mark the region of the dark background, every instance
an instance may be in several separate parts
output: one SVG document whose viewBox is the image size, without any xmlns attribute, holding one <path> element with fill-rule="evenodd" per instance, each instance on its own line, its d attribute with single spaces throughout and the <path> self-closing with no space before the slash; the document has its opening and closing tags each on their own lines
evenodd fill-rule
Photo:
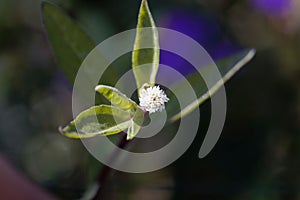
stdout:
<svg viewBox="0 0 300 200">
<path fill-rule="evenodd" d="M 158 1 L 148 0 L 157 25 L 177 30 L 189 35 L 203 45 L 213 58 L 217 60 L 245 48 L 257 48 L 256 57 L 232 79 L 226 84 L 227 100 L 227 116 L 225 126 L 220 139 L 211 153 L 202 160 L 197 157 L 208 123 L 210 106 L 208 101 L 201 108 L 202 120 L 198 136 L 189 149 L 180 159 L 165 169 L 145 174 L 131 174 L 115 172 L 105 186 L 103 199 L 210 199 L 259 200 L 300 199 L 300 157 L 300 68 L 299 64 L 300 46 L 300 4 L 298 0 L 172 0 Z M 55 62 L 54 55 L 48 42 L 41 20 L 40 0 L 1 0 L 0 6 L 0 151 L 3 157 L 30 180 L 60 199 L 80 199 L 86 191 L 91 191 L 99 170 L 100 164 L 90 156 L 80 141 L 65 138 L 58 133 L 57 127 L 65 124 L 72 119 L 71 108 L 71 87 Z M 52 0 L 81 24 L 97 44 L 110 36 L 136 26 L 136 18 L 140 2 L 136 0 Z M 166 55 L 161 60 L 184 70 L 184 63 L 171 58 Z M 4 190 L 0 188 L 0 200 Z M 11 190 L 18 191 L 18 187 Z"/>
</svg>

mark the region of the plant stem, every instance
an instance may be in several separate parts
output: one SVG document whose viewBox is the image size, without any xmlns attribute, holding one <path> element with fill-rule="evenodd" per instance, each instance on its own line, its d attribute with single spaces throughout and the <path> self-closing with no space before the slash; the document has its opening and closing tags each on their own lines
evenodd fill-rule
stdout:
<svg viewBox="0 0 300 200">
<path fill-rule="evenodd" d="M 92 200 L 100 200 L 100 198 L 104 184 L 106 183 L 113 169 L 110 167 L 105 165 L 100 172 L 100 173 L 97 180 L 99 187 L 95 195 Z M 128 145 L 131 140 L 127 140 L 126 138 L 127 136 L 125 133 L 121 138 L 118 144 L 119 149 L 120 148 L 124 148 Z M 116 151 L 113 152 L 111 158 L 112 162 L 115 159 L 117 159 L 119 150 L 117 148 Z"/>
</svg>

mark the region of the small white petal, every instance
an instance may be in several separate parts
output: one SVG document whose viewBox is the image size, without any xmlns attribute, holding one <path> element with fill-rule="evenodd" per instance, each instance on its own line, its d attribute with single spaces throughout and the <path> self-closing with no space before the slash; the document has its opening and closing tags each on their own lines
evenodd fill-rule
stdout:
<svg viewBox="0 0 300 200">
<path fill-rule="evenodd" d="M 148 86 L 150 87 L 144 87 L 141 92 L 141 97 L 139 98 L 140 104 L 140 105 L 142 108 L 150 113 L 153 113 L 159 111 L 161 112 L 164 108 L 165 110 L 165 106 L 164 104 L 169 101 L 169 99 L 166 95 L 164 91 L 159 88 L 161 87 L 157 86 L 152 87 Z"/>
</svg>

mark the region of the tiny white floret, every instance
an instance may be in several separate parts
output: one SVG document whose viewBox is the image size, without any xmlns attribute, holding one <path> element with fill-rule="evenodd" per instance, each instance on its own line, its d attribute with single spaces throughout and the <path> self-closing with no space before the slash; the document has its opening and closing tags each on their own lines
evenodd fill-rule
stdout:
<svg viewBox="0 0 300 200">
<path fill-rule="evenodd" d="M 169 99 L 166 95 L 164 91 L 158 86 L 151 87 L 151 86 L 145 84 L 142 88 L 139 100 L 141 108 L 149 112 L 149 113 L 153 113 L 159 111 L 161 112 L 164 108 L 165 110 L 165 106 L 164 104 L 169 101 Z"/>
</svg>

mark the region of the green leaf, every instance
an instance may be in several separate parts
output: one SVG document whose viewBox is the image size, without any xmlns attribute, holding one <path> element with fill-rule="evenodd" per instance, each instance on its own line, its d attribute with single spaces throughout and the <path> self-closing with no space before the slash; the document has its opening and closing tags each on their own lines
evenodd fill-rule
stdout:
<svg viewBox="0 0 300 200">
<path fill-rule="evenodd" d="M 98 105 L 100 106 L 95 106 L 88 109 L 82 112 L 68 125 L 64 128 L 60 128 L 60 132 L 64 135 L 71 138 L 88 138 L 93 137 L 99 135 L 105 136 L 115 134 L 120 132 L 126 129 L 132 125 L 132 117 L 130 113 L 119 109 L 113 106 L 105 105 Z"/>
<path fill-rule="evenodd" d="M 72 84 L 75 80 L 76 74 L 81 64 L 84 59 L 88 54 L 95 46 L 94 42 L 91 39 L 85 32 L 85 31 L 74 22 L 65 14 L 59 9 L 55 6 L 46 2 L 42 2 L 42 9 L 43 21 L 47 32 L 48 38 L 52 46 L 56 56 L 57 61 L 65 75 Z"/>
<path fill-rule="evenodd" d="M 186 78 L 190 83 L 194 90 L 198 98 L 198 99 L 191 101 L 187 106 L 180 110 L 178 110 L 178 104 L 174 101 L 172 97 L 170 97 L 171 101 L 167 103 L 167 108 L 172 117 L 170 118 L 170 122 L 173 122 L 187 115 L 200 106 L 204 102 L 212 95 L 217 92 L 220 87 L 226 82 L 253 58 L 255 54 L 255 49 L 248 49 L 250 50 L 245 50 L 241 52 L 220 61 L 216 63 L 222 77 L 222 80 L 217 81 L 211 88 L 207 89 L 205 84 L 200 74 L 196 72 L 190 75 Z M 182 87 L 182 83 L 178 83 L 174 88 L 184 94 L 185 91 L 185 87 Z M 207 66 L 201 69 L 201 70 L 205 71 L 205 74 L 209 74 L 211 66 Z"/>
<path fill-rule="evenodd" d="M 131 126 L 128 128 L 127 133 L 127 140 L 131 140 L 132 139 L 136 136 L 140 129 L 143 123 L 144 119 L 144 112 L 140 109 L 138 108 L 134 114 L 134 115 L 131 121 Z"/>
<path fill-rule="evenodd" d="M 153 86 L 155 83 L 156 75 L 158 70 L 159 62 L 159 52 L 160 54 L 158 35 L 157 29 L 148 6 L 147 0 L 142 0 L 142 1 L 138 17 L 137 31 L 135 41 L 134 47 L 132 55 L 132 64 L 133 70 L 138 88 L 140 93 L 140 89 L 145 82 Z M 139 49 L 141 48 L 150 45 L 154 48 L 147 48 Z M 150 27 L 146 29 L 146 27 Z"/>
<path fill-rule="evenodd" d="M 124 94 L 120 92 L 120 91 L 113 87 L 104 85 L 98 85 L 97 87 L 96 85 L 95 91 L 101 93 L 107 100 L 111 102 L 112 105 L 114 105 L 123 110 L 133 111 L 134 113 L 138 106 L 138 105 Z"/>
</svg>

